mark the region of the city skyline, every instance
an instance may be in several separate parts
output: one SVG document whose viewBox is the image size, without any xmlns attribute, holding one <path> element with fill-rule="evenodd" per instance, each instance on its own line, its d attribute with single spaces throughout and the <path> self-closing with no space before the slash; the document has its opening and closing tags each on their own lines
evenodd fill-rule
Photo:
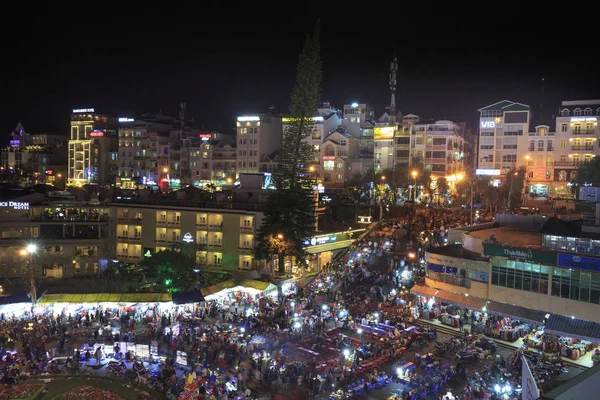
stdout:
<svg viewBox="0 0 600 400">
<path fill-rule="evenodd" d="M 198 126 L 229 132 L 233 131 L 236 115 L 265 112 L 271 104 L 285 113 L 294 77 L 296 62 L 305 36 L 312 28 L 317 18 L 313 14 L 310 18 L 261 20 L 247 26 L 224 26 L 214 22 L 203 22 L 202 29 L 185 25 L 177 33 L 169 29 L 173 24 L 165 24 L 161 40 L 153 40 L 152 24 L 120 31 L 118 36 L 90 30 L 84 37 L 74 35 L 75 30 L 49 31 L 42 38 L 27 31 L 10 45 L 21 62 L 8 65 L 11 79 L 4 85 L 11 96 L 4 96 L 0 121 L 0 139 L 4 146 L 12 129 L 20 122 L 31 133 L 68 134 L 70 109 L 94 107 L 98 112 L 118 117 L 134 117 L 147 112 L 176 116 L 180 101 L 187 102 L 188 117 L 195 117 Z M 414 35 L 407 39 L 398 31 L 384 27 L 353 31 L 343 28 L 334 18 L 321 18 L 321 37 L 324 74 L 322 99 L 339 108 L 353 102 L 369 102 L 380 115 L 389 101 L 388 75 L 389 63 L 396 52 L 398 59 L 397 109 L 404 114 L 413 113 L 425 118 L 446 119 L 474 124 L 478 117 L 477 109 L 504 99 L 528 104 L 532 107 L 534 120 L 538 119 L 541 100 L 541 82 L 544 77 L 544 116 L 546 120 L 556 113 L 561 101 L 598 98 L 598 79 L 590 63 L 574 63 L 567 57 L 555 57 L 560 48 L 554 38 L 547 36 L 537 38 L 535 46 L 510 44 L 521 32 L 489 33 L 492 46 L 480 46 L 472 41 L 468 29 L 445 30 L 435 26 L 435 19 L 428 26 L 436 37 Z M 414 32 L 421 25 L 416 21 L 408 20 L 405 29 Z M 35 19 L 31 22 L 43 27 L 49 22 Z"/>
</svg>

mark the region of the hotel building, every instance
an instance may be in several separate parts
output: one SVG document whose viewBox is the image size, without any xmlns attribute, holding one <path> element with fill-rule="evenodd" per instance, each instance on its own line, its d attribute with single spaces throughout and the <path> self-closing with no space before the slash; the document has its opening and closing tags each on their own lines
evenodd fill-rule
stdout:
<svg viewBox="0 0 600 400">
<path fill-rule="evenodd" d="M 282 121 L 281 117 L 269 113 L 264 114 L 237 116 L 237 131 L 236 140 L 237 146 L 236 165 L 238 178 L 240 173 L 256 173 L 260 172 L 260 163 L 262 156 L 274 154 L 279 147 L 282 137 Z"/>
</svg>

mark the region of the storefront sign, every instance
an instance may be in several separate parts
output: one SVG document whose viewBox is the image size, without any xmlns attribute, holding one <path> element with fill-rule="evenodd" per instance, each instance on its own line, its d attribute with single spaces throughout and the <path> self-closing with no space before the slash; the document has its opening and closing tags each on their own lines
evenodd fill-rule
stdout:
<svg viewBox="0 0 600 400">
<path fill-rule="evenodd" d="M 598 187 L 587 187 L 583 186 L 579 188 L 579 200 L 586 201 L 596 201 L 600 200 L 600 188 Z M 558 174 L 555 175 L 558 176 Z"/>
<path fill-rule="evenodd" d="M 88 113 L 93 113 L 95 112 L 94 108 L 86 108 L 84 109 L 73 109 L 72 113 L 85 113 L 90 112 Z"/>
<path fill-rule="evenodd" d="M 192 234 L 188 232 L 183 236 L 182 241 L 186 243 L 192 243 L 194 239 L 193 238 Z"/>
<path fill-rule="evenodd" d="M 334 160 L 335 160 L 336 157 L 334 156 L 323 156 L 323 160 L 327 161 Z"/>
<path fill-rule="evenodd" d="M 596 258 L 576 255 L 572 254 L 559 253 L 557 259 L 557 265 L 561 267 L 582 270 L 596 272 L 600 272 L 600 258 Z"/>
<path fill-rule="evenodd" d="M 200 134 L 199 137 L 200 137 L 202 141 L 207 141 L 211 139 L 211 135 L 210 133 L 208 134 Z"/>
<path fill-rule="evenodd" d="M 372 217 L 370 216 L 358 216 L 358 223 L 363 224 L 370 224 L 372 221 Z"/>
<path fill-rule="evenodd" d="M 476 175 L 483 176 L 496 176 L 501 174 L 501 173 L 500 169 L 476 169 Z"/>
<path fill-rule="evenodd" d="M 10 140 L 10 146 L 14 148 L 15 147 L 20 147 L 20 140 Z"/>
<path fill-rule="evenodd" d="M 321 245 L 329 243 L 333 243 L 337 241 L 337 236 L 335 235 L 327 235 L 329 236 L 314 237 L 308 241 L 308 240 L 304 242 L 305 247 L 306 246 L 310 246 Z"/>
<path fill-rule="evenodd" d="M 480 118 L 480 128 L 483 129 L 493 129 L 497 127 L 501 124 L 502 120 L 499 116 L 494 118 Z"/>
<path fill-rule="evenodd" d="M 388 127 L 375 127 L 374 130 L 374 140 L 392 140 L 394 136 L 395 128 L 396 127 L 390 126 Z"/>
<path fill-rule="evenodd" d="M 594 117 L 571 117 L 570 120 L 570 122 L 596 122 L 598 118 Z"/>
<path fill-rule="evenodd" d="M 556 253 L 552 252 L 546 252 L 524 248 L 520 248 L 507 246 L 484 244 L 484 255 L 495 257 L 493 256 L 504 257 L 514 259 L 524 260 L 532 262 L 538 262 L 544 264 L 556 265 Z"/>
<path fill-rule="evenodd" d="M 95 130 L 91 132 L 90 133 L 90 137 L 102 137 L 104 136 L 104 132 L 103 131 Z"/>
<path fill-rule="evenodd" d="M 29 210 L 29 206 L 30 206 L 29 202 L 16 202 L 11 201 L 7 202 L 0 202 L 0 208 L 9 208 L 15 210 Z"/>
</svg>

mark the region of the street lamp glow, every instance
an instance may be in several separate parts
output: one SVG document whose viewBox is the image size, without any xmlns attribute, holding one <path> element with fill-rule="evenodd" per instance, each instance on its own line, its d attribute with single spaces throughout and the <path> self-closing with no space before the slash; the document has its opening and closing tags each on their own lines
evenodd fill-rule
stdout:
<svg viewBox="0 0 600 400">
<path fill-rule="evenodd" d="M 462 173 L 458 173 L 457 175 L 456 173 L 456 179 L 460 181 L 461 180 L 465 177 L 464 176 Z"/>
<path fill-rule="evenodd" d="M 414 178 L 416 178 L 418 173 L 416 173 L 418 172 L 414 170 L 411 172 L 411 176 Z"/>
<path fill-rule="evenodd" d="M 28 249 L 21 249 L 19 252 L 20 255 L 22 256 L 26 256 L 30 253 L 26 250 Z"/>
<path fill-rule="evenodd" d="M 350 353 L 349 349 L 344 349 L 343 352 L 344 357 L 348 358 L 350 354 Z"/>
<path fill-rule="evenodd" d="M 35 253 L 37 250 L 37 246 L 34 244 L 28 244 L 26 248 L 27 252 L 31 253 Z"/>
<path fill-rule="evenodd" d="M 362 328 L 358 328 L 357 331 L 357 332 L 360 336 L 363 332 L 363 329 Z"/>
<path fill-rule="evenodd" d="M 277 238 L 281 240 L 282 238 L 283 240 L 283 234 L 279 234 L 278 233 Z"/>
</svg>

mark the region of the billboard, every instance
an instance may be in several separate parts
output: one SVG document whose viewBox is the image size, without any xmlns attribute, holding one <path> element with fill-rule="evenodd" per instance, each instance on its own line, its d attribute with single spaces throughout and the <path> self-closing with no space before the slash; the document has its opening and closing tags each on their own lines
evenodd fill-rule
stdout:
<svg viewBox="0 0 600 400">
<path fill-rule="evenodd" d="M 579 200 L 586 201 L 593 201 L 597 202 L 600 201 L 600 187 L 582 186 L 580 187 L 579 188 Z"/>
<path fill-rule="evenodd" d="M 394 136 L 395 128 L 391 126 L 388 126 L 384 127 L 375 127 L 374 130 L 374 140 L 393 140 Z"/>
<path fill-rule="evenodd" d="M 501 173 L 500 169 L 476 169 L 476 175 L 491 176 L 500 175 Z"/>
</svg>

